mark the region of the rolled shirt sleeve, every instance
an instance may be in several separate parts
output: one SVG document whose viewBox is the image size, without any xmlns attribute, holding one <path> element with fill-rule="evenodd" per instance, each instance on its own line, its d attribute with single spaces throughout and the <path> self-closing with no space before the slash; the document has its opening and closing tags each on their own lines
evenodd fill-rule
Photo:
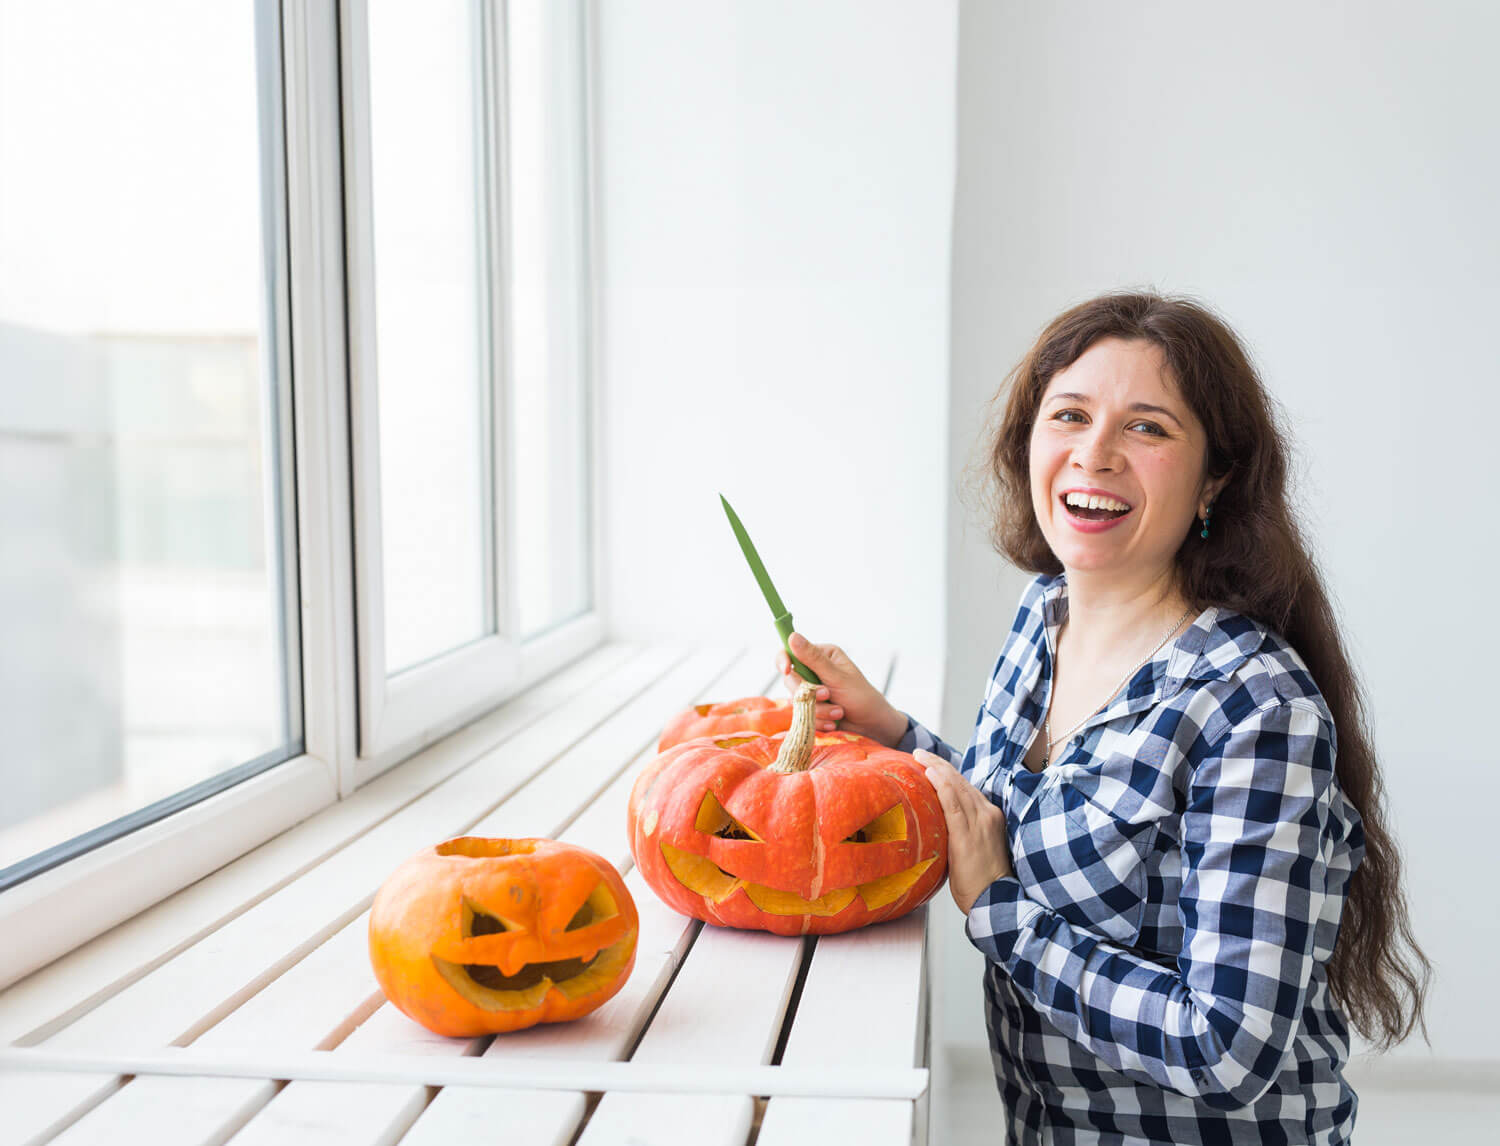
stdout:
<svg viewBox="0 0 1500 1146">
<path fill-rule="evenodd" d="M 1334 776 L 1331 726 L 1313 704 L 1276 699 L 1230 726 L 1194 767 L 1181 823 L 1183 878 L 1178 904 L 1184 935 L 1176 973 L 1074 926 L 1050 909 L 1027 898 L 1014 876 L 995 881 L 972 906 L 966 924 L 970 939 L 1057 1028 L 1126 1076 L 1151 1082 L 1224 1110 L 1246 1108 L 1271 1087 L 1296 1037 L 1315 964 L 1314 939 L 1326 896 Z"/>
<path fill-rule="evenodd" d="M 919 749 L 941 756 L 957 767 L 963 754 L 942 739 L 908 714 L 906 732 L 895 747 L 899 751 L 911 753 Z"/>
</svg>

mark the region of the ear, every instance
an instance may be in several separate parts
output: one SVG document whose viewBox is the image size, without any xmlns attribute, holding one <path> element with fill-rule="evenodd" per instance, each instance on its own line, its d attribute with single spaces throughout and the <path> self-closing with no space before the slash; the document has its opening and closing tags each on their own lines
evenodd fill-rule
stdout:
<svg viewBox="0 0 1500 1146">
<path fill-rule="evenodd" d="M 1202 517 L 1206 508 L 1217 499 L 1219 495 L 1229 482 L 1229 474 L 1221 477 L 1208 479 L 1198 500 L 1197 508 L 1198 516 Z"/>
</svg>

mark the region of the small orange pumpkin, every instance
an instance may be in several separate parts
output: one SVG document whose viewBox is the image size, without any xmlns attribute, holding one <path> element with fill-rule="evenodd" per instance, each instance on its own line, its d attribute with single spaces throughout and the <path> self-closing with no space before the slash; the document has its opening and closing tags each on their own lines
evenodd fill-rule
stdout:
<svg viewBox="0 0 1500 1146">
<path fill-rule="evenodd" d="M 796 697 L 791 730 L 772 736 L 741 732 L 683 742 L 661 754 L 643 770 L 633 786 L 627 812 L 631 849 L 643 878 L 664 903 L 682 913 L 717 924 L 789 935 L 837 933 L 898 917 L 927 900 L 941 884 L 947 871 L 947 830 L 938 795 L 915 758 L 853 733 L 814 734 L 815 689 L 803 684 Z"/>
<path fill-rule="evenodd" d="M 369 951 L 375 975 L 388 1000 L 410 1017 L 440 1035 L 468 1037 L 575 1019 L 599 1007 L 622 987 L 634 966 L 638 928 L 637 906 L 616 869 L 604 858 L 581 847 L 550 840 L 460 837 L 419 852 L 396 869 L 377 892 L 370 912 Z"/>
<path fill-rule="evenodd" d="M 685 740 L 706 736 L 721 736 L 733 732 L 752 732 L 767 735 L 785 731 L 791 727 L 792 709 L 790 699 L 775 700 L 762 696 L 752 696 L 734 700 L 698 705 L 675 716 L 666 724 L 657 747 L 658 754 Z"/>
</svg>

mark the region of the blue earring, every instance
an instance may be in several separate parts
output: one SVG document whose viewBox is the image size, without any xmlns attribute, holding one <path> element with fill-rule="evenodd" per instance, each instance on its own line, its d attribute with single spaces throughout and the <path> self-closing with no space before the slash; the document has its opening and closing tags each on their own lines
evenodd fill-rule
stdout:
<svg viewBox="0 0 1500 1146">
<path fill-rule="evenodd" d="M 1200 532 L 1200 537 L 1206 540 L 1209 536 L 1209 517 L 1212 506 L 1211 502 L 1206 506 L 1203 518 L 1203 526 Z"/>
</svg>

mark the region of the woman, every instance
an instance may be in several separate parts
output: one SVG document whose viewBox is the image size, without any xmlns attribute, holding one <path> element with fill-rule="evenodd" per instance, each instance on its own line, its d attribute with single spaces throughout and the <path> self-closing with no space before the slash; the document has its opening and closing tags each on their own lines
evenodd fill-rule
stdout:
<svg viewBox="0 0 1500 1146">
<path fill-rule="evenodd" d="M 1267 396 L 1238 339 L 1218 318 L 1190 300 L 1132 293 L 1101 296 L 1057 317 L 1013 372 L 989 457 L 998 551 L 1034 576 L 994 668 L 968 750 L 961 753 L 888 703 L 838 648 L 793 635 L 791 650 L 820 676 L 818 727 L 859 731 L 921 758 L 941 798 L 950 831 L 950 889 L 986 962 L 987 1022 L 998 1085 L 1008 1109 L 1008 1142 L 1348 1143 L 1358 1099 L 1340 1074 L 1350 1052 L 1346 1014 L 1363 1035 L 1389 1046 L 1420 1020 L 1430 965 L 1414 941 L 1399 886 L 1399 857 L 1384 827 L 1383 790 L 1353 675 L 1326 595 L 1286 500 L 1287 451 Z M 1410 945 L 1421 979 L 1397 948 Z"/>
</svg>

